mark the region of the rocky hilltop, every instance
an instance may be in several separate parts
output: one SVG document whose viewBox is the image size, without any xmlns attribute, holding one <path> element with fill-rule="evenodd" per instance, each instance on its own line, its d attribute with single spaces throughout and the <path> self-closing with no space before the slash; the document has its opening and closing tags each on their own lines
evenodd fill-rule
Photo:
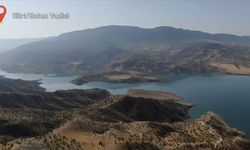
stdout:
<svg viewBox="0 0 250 150">
<path fill-rule="evenodd" d="M 250 142 L 243 133 L 235 129 L 231 128 L 219 117 L 215 113 L 210 112 L 195 120 L 189 120 L 188 111 L 193 105 L 184 101 L 182 98 L 172 93 L 164 92 L 137 90 L 129 90 L 127 95 L 112 95 L 108 96 L 104 94 L 103 98 L 87 105 L 88 107 L 60 110 L 54 110 L 27 108 L 20 108 L 16 109 L 8 108 L 1 108 L 0 123 L 0 150 L 22 150 L 39 149 L 50 150 L 54 149 L 87 150 L 97 149 L 122 150 L 136 149 L 141 150 L 163 150 L 171 149 L 176 150 L 197 149 L 213 149 L 246 150 L 250 148 Z M 96 99 L 90 96 L 89 99 Z"/>
</svg>

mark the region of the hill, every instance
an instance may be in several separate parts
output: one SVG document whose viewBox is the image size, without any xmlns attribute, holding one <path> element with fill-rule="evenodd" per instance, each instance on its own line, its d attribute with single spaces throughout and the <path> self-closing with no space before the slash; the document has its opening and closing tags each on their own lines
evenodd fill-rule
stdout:
<svg viewBox="0 0 250 150">
<path fill-rule="evenodd" d="M 11 50 L 25 44 L 36 41 L 42 40 L 42 38 L 33 38 L 35 39 L 29 38 L 31 39 L 0 39 L 0 46 L 1 44 L 0 53 L 1 53 Z"/>
<path fill-rule="evenodd" d="M 25 44 L 8 52 L 0 55 L 0 67 L 11 72 L 18 72 L 41 73 L 46 74 L 50 73 L 61 74 L 78 74 L 96 72 L 102 74 L 104 70 L 109 72 L 112 71 L 125 72 L 132 71 L 142 73 L 144 77 L 150 73 L 169 72 L 192 71 L 218 71 L 243 74 L 249 74 L 249 53 L 250 37 L 246 36 L 240 36 L 225 34 L 213 34 L 197 31 L 186 30 L 169 27 L 159 27 L 151 29 L 145 29 L 137 27 L 125 26 L 106 26 L 93 29 L 89 29 L 67 33 L 63 34 L 59 36 Z M 131 80 L 141 80 L 140 76 L 138 77 L 132 77 Z"/>
<path fill-rule="evenodd" d="M 83 108 L 98 101 L 99 100 L 107 98 L 110 95 L 108 91 L 99 89 L 90 89 L 86 90 L 78 90 L 58 91 L 54 92 L 24 93 L 0 92 L 0 143 L 4 144 L 9 141 L 13 140 L 17 138 L 39 136 L 49 132 L 58 127 L 63 123 L 69 120 L 74 113 L 73 109 L 79 108 Z"/>
<path fill-rule="evenodd" d="M 29 93 L 27 94 L 23 93 L 1 92 L 0 93 L 0 109 L 3 108 L 30 108 L 36 109 L 57 110 L 64 110 L 83 107 L 94 102 L 105 98 L 109 96 L 110 94 L 108 91 L 99 89 L 90 89 L 88 90 L 72 90 L 51 92 Z"/>
<path fill-rule="evenodd" d="M 1 111 L 0 118 L 3 122 L 0 126 L 0 148 L 4 150 L 15 150 L 42 149 L 46 150 L 55 149 L 89 150 L 94 149 L 127 150 L 131 149 L 146 150 L 144 149 L 152 150 L 175 149 L 175 150 L 194 149 L 238 149 L 246 150 L 250 148 L 250 142 L 243 133 L 235 129 L 231 128 L 219 117 L 215 113 L 210 112 L 195 120 L 187 120 L 187 112 L 191 105 L 183 101 L 183 99 L 172 93 L 167 93 L 154 91 L 136 90 L 130 90 L 128 94 L 124 95 L 118 95 L 110 96 L 80 109 L 72 109 L 69 111 L 50 111 L 45 109 L 41 110 L 27 109 L 5 109 Z M 21 133 L 18 135 L 15 133 Z"/>
<path fill-rule="evenodd" d="M 1 92 L 5 92 L 22 93 L 37 93 L 44 92 L 45 90 L 44 88 L 40 87 L 40 82 L 38 81 L 26 81 L 19 79 L 11 79 L 0 76 L 0 90 Z"/>
</svg>

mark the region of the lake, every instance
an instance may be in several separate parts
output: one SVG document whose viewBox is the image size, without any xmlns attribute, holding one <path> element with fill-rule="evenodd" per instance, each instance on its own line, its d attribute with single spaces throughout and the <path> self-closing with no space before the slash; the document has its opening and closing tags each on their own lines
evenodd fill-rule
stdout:
<svg viewBox="0 0 250 150">
<path fill-rule="evenodd" d="M 209 111 L 212 111 L 218 114 L 232 127 L 234 127 L 246 133 L 250 138 L 250 76 L 245 76 L 233 75 L 219 74 L 191 75 L 176 79 L 168 83 L 131 83 L 133 84 L 117 83 L 91 82 L 81 86 L 77 86 L 69 82 L 76 77 L 75 76 L 65 77 L 57 77 L 40 75 L 30 74 L 19 74 L 8 73 L 4 71 L 0 70 L 0 75 L 10 78 L 19 79 L 29 80 L 33 80 L 42 79 L 42 84 L 40 85 L 48 90 L 46 91 L 53 91 L 61 89 L 76 89 L 99 88 L 103 88 L 109 90 L 113 94 L 122 94 L 126 93 L 129 88 L 135 88 L 151 90 L 164 91 L 168 91 L 173 92 L 189 101 L 197 105 L 190 110 L 190 114 L 193 118 L 197 118 Z"/>
</svg>

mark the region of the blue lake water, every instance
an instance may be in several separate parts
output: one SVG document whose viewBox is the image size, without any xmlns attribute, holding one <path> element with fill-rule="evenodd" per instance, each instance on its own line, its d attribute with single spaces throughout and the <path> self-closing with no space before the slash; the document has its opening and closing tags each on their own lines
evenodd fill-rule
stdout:
<svg viewBox="0 0 250 150">
<path fill-rule="evenodd" d="M 76 77 L 50 77 L 42 75 L 26 74 L 14 74 L 5 72 L 0 70 L 0 75 L 10 78 L 18 78 L 26 80 L 31 80 L 42 79 L 42 83 L 41 86 L 46 88 L 48 92 L 49 91 L 53 91 L 61 89 L 70 89 L 103 88 L 108 90 L 114 94 L 122 94 L 126 93 L 129 88 L 135 88 L 152 90 L 163 91 L 168 91 L 173 92 L 187 100 L 197 105 L 190 110 L 190 114 L 193 118 L 197 118 L 209 111 L 212 111 L 218 114 L 232 127 L 234 127 L 246 133 L 250 137 L 250 76 L 244 76 L 219 74 L 193 75 L 184 77 L 173 81 L 168 83 L 135 83 L 131 84 L 119 83 L 90 82 L 81 86 L 77 86 L 69 82 Z"/>
</svg>

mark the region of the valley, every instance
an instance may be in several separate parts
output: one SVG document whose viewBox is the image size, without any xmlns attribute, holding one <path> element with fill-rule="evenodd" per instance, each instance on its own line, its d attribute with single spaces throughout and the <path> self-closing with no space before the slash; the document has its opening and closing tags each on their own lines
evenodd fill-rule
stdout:
<svg viewBox="0 0 250 150">
<path fill-rule="evenodd" d="M 225 34 L 214 34 L 198 31 L 187 30 L 170 27 L 141 28 L 132 26 L 105 26 L 95 28 L 75 31 L 48 38 L 30 39 L 19 41 L 0 55 L 0 101 L 0 150 L 57 149 L 87 150 L 98 149 L 122 150 L 135 149 L 142 150 L 147 149 L 151 150 L 172 149 L 250 149 L 249 109 L 250 61 L 250 37 Z"/>
<path fill-rule="evenodd" d="M 56 0 L 52 1 L 28 0 L 0 1 L 0 150 L 250 150 L 250 28 L 250 1 L 244 0 L 176 0 Z"/>
</svg>

